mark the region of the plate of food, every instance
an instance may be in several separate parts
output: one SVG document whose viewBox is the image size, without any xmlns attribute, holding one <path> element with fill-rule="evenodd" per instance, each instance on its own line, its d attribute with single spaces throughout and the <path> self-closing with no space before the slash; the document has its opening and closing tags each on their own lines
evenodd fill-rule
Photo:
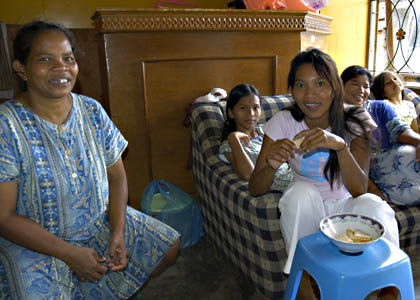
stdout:
<svg viewBox="0 0 420 300">
<path fill-rule="evenodd" d="M 345 213 L 341 213 L 328 216 L 322 219 L 320 223 L 320 230 L 330 241 L 342 251 L 346 253 L 356 254 L 364 251 L 368 247 L 383 237 L 385 233 L 385 228 L 381 222 L 373 218 L 361 214 Z"/>
</svg>

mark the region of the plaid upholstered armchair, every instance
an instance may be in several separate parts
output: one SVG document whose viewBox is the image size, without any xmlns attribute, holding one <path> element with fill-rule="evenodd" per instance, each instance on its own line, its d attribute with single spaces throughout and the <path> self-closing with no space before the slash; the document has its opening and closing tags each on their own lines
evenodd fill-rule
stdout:
<svg viewBox="0 0 420 300">
<path fill-rule="evenodd" d="M 203 213 L 205 218 L 205 231 L 219 249 L 246 275 L 253 281 L 260 292 L 268 299 L 282 299 L 284 290 L 287 282 L 287 277 L 282 271 L 286 256 L 283 239 L 280 230 L 279 222 L 278 201 L 282 194 L 273 192 L 257 197 L 251 196 L 248 191 L 248 184 L 237 176 L 230 165 L 224 163 L 218 158 L 225 112 L 225 101 L 214 103 L 195 104 L 192 108 L 190 117 L 192 128 L 193 152 L 193 168 L 196 187 L 199 194 Z M 401 234 L 401 247 L 408 252 L 420 249 L 420 207 L 405 207 L 392 205 L 396 212 Z M 264 123 L 279 110 L 292 105 L 293 101 L 290 95 L 269 97 L 262 97 L 262 114 L 260 122 Z"/>
</svg>

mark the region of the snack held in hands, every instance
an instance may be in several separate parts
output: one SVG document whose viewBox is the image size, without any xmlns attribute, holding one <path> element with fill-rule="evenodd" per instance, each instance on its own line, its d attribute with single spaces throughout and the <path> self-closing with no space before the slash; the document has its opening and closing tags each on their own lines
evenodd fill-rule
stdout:
<svg viewBox="0 0 420 300">
<path fill-rule="evenodd" d="M 304 139 L 304 137 L 300 137 L 302 138 L 294 139 L 293 141 L 297 148 L 300 148 L 300 146 Z"/>
</svg>

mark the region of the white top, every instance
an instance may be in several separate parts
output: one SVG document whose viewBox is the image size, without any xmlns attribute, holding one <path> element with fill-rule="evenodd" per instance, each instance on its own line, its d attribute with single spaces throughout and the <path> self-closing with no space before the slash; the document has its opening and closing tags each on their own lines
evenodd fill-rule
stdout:
<svg viewBox="0 0 420 300">
<path fill-rule="evenodd" d="M 400 119 L 409 126 L 411 126 L 411 124 L 416 117 L 417 119 L 417 115 L 416 110 L 414 105 L 411 101 L 403 100 L 400 106 L 393 103 L 388 100 L 383 100 L 392 107 Z"/>
<path fill-rule="evenodd" d="M 333 190 L 331 190 L 330 184 L 323 175 L 324 168 L 329 158 L 329 149 L 325 148 L 319 148 L 304 154 L 295 153 L 294 157 L 288 161 L 292 169 L 294 177 L 293 181 L 304 181 L 313 184 L 318 189 L 324 200 L 337 199 L 342 199 L 352 197 L 343 184 L 338 182 L 338 180 L 334 180 Z M 309 129 L 305 122 L 306 121 L 298 122 L 292 117 L 290 110 L 284 110 L 278 112 L 264 125 L 263 129 L 266 135 L 270 137 L 274 141 L 285 138 L 292 140 L 301 131 Z M 364 110 L 362 120 L 365 120 L 369 128 L 375 127 L 374 123 L 372 124 L 368 113 Z M 327 131 L 331 131 L 328 127 Z"/>
</svg>

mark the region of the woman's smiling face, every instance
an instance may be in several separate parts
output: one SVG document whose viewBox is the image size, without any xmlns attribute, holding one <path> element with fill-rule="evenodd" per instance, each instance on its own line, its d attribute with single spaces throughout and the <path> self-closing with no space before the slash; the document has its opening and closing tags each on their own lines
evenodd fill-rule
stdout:
<svg viewBox="0 0 420 300">
<path fill-rule="evenodd" d="M 251 93 L 250 95 L 242 97 L 234 107 L 232 111 L 230 109 L 228 112 L 230 117 L 234 119 L 236 124 L 237 130 L 245 133 L 249 133 L 250 131 L 255 129 L 255 127 L 259 121 L 261 114 L 261 108 L 260 101 L 259 97 Z"/>
<path fill-rule="evenodd" d="M 307 63 L 299 66 L 296 72 L 294 84 L 292 88 L 292 94 L 298 106 L 305 115 L 304 120 L 309 128 L 319 127 L 324 129 L 329 127 L 329 113 L 333 98 L 332 87 L 328 80 L 324 76 L 319 75 L 312 64 Z"/>
<path fill-rule="evenodd" d="M 370 87 L 369 78 L 365 75 L 360 74 L 353 78 L 347 81 L 344 86 L 345 98 L 345 103 L 361 106 L 365 103 L 370 93 Z"/>
<path fill-rule="evenodd" d="M 71 45 L 65 34 L 59 31 L 51 30 L 39 33 L 33 41 L 32 48 L 25 65 L 20 65 L 21 72 L 18 72 L 22 78 L 27 82 L 28 92 L 32 93 L 35 97 L 39 97 L 53 99 L 60 99 L 68 96 L 75 84 L 78 72 L 78 66 L 73 53 Z"/>
</svg>

